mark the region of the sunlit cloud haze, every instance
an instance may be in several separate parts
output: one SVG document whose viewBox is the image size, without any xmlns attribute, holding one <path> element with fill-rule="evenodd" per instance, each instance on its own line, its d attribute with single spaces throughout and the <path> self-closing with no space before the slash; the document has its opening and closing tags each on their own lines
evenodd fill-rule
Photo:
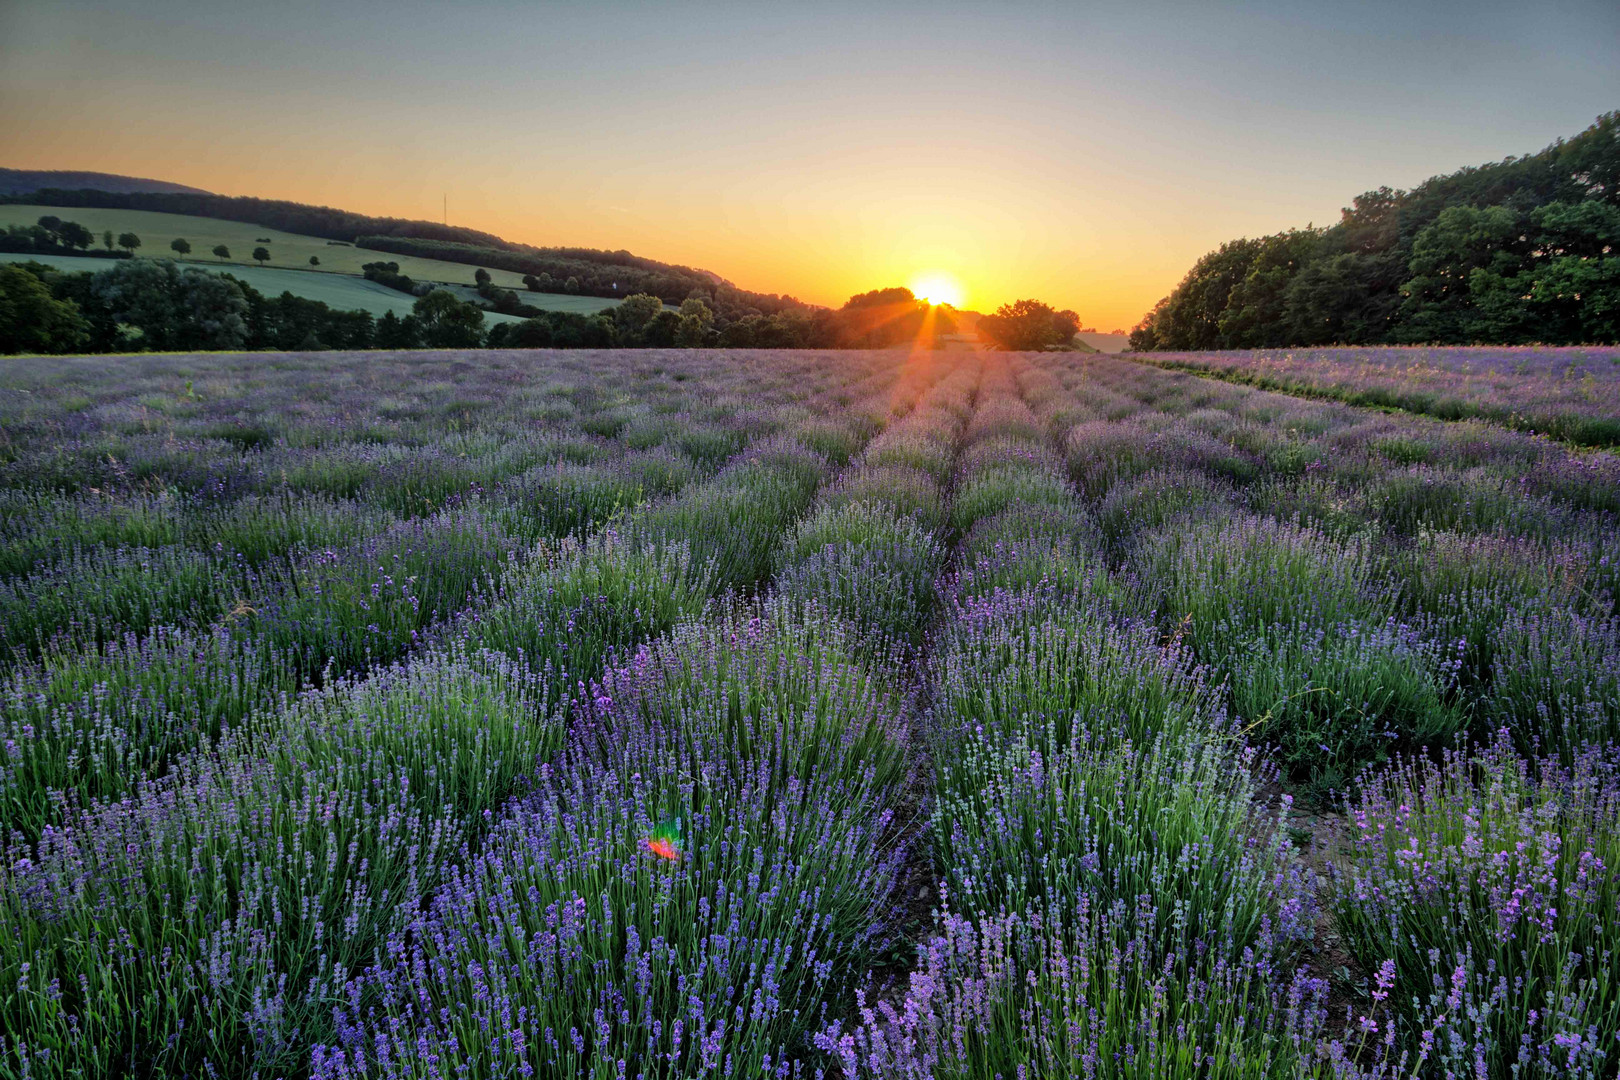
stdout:
<svg viewBox="0 0 1620 1080">
<path fill-rule="evenodd" d="M 1132 325 L 1205 252 L 1227 238 L 1334 220 L 1355 193 L 1384 184 L 1408 186 L 1438 172 L 1538 149 L 1620 105 L 1620 4 L 1429 3 L 1184 5 L 440 3 L 0 2 L 0 166 L 110 171 L 173 180 L 222 193 L 291 199 L 375 214 L 437 219 L 446 194 L 450 221 L 529 243 L 609 247 L 713 270 L 745 287 L 836 305 L 853 293 L 939 274 L 959 284 L 966 305 L 982 308 L 1029 295 L 1072 309 L 1101 329 Z"/>
</svg>

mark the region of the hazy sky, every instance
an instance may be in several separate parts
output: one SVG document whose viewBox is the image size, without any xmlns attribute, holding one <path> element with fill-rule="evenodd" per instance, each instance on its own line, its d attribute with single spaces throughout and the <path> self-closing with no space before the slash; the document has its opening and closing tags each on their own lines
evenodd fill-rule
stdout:
<svg viewBox="0 0 1620 1080">
<path fill-rule="evenodd" d="M 933 270 L 955 275 L 977 308 L 1031 295 L 1071 308 L 1102 329 L 1132 325 L 1205 251 L 1232 237 L 1333 221 L 1354 194 L 1380 185 L 1409 186 L 1434 173 L 1539 149 L 1620 105 L 1620 2 L 971 4 L 414 2 L 0 0 L 0 166 L 112 171 L 175 180 L 223 193 L 285 198 L 378 214 L 437 219 L 446 192 L 452 221 L 525 242 L 616 248 L 714 270 L 743 286 L 829 304 Z"/>
</svg>

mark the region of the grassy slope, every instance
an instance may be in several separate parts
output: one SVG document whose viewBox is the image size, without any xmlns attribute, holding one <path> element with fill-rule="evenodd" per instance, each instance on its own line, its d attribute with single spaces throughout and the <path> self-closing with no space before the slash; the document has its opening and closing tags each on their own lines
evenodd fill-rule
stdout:
<svg viewBox="0 0 1620 1080">
<path fill-rule="evenodd" d="M 378 317 L 390 309 L 401 317 L 411 313 L 414 298 L 359 277 L 337 274 L 323 274 L 273 267 L 212 266 L 196 263 L 198 269 L 231 274 L 268 296 L 277 296 L 287 291 L 304 298 L 321 301 L 339 310 L 365 310 Z M 70 271 L 97 271 L 118 265 L 118 260 L 5 253 L 0 253 L 0 262 L 38 261 Z M 513 317 L 485 311 L 486 320 L 490 322 L 520 321 Z M 475 294 L 468 290 L 457 290 L 465 298 Z M 576 297 L 559 297 L 565 301 L 580 300 Z M 610 306 L 611 302 L 598 300 L 602 306 Z"/>
<path fill-rule="evenodd" d="M 322 239 L 212 218 L 118 209 L 66 208 L 24 205 L 0 205 L 0 229 L 9 224 L 31 225 L 46 213 L 83 224 L 99 237 L 105 230 L 134 232 L 142 239 L 141 256 L 172 258 L 171 240 L 184 237 L 192 247 L 191 257 L 179 260 L 206 269 L 227 269 L 262 291 L 277 294 L 285 290 L 337 306 L 369 310 L 378 315 L 388 308 L 376 303 L 337 302 L 327 295 L 361 295 L 353 288 L 343 293 L 345 275 L 360 275 L 362 264 L 374 261 L 398 262 L 401 272 L 417 280 L 465 285 L 458 293 L 470 300 L 474 266 L 330 244 Z M 575 311 L 586 315 L 615 305 L 616 301 L 603 298 L 527 292 L 518 273 L 491 268 L 494 284 L 518 290 L 523 301 L 543 310 Z M 77 257 L 40 260 L 71 269 L 101 269 L 106 262 Z M 263 269 L 250 258 L 255 246 L 266 246 L 274 257 Z M 254 274 L 261 269 L 282 272 L 272 284 L 260 285 Z M 221 261 L 208 254 L 219 243 L 231 248 L 232 260 Z M 376 285 L 378 291 L 405 301 L 404 309 L 391 303 L 394 311 L 404 314 L 411 299 Z M 307 262 L 312 254 L 322 263 L 312 271 Z M 321 277 L 334 279 L 329 287 L 318 283 Z M 370 288 L 374 284 L 360 280 L 357 285 Z M 269 237 L 269 244 L 260 245 L 257 240 Z M 7 262 L 28 256 L 6 257 Z"/>
</svg>

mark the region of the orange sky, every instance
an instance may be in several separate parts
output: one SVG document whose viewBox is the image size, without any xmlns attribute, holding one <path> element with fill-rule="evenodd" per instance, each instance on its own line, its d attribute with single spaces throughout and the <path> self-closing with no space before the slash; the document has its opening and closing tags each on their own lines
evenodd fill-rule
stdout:
<svg viewBox="0 0 1620 1080">
<path fill-rule="evenodd" d="M 170 179 L 216 191 L 321 203 L 373 214 L 436 219 L 446 192 L 452 221 L 525 242 L 616 248 L 713 270 L 744 287 L 835 305 L 851 294 L 941 271 L 963 283 L 966 305 L 986 309 L 1027 295 L 1077 310 L 1086 325 L 1130 327 L 1202 254 L 1227 238 L 1331 220 L 1356 192 L 1542 147 L 1620 103 L 1620 19 L 1610 4 L 1557 6 L 1526 16 L 1509 7 L 1471 6 L 1471 19 L 1391 3 L 1380 20 L 1350 19 L 1335 5 L 1048 6 L 840 5 L 779 9 L 766 5 L 521 4 L 155 2 L 139 5 L 66 0 L 0 6 L 0 166 L 112 171 Z M 1504 64 L 1536 65 L 1537 93 L 1527 95 L 1499 76 Z"/>
</svg>

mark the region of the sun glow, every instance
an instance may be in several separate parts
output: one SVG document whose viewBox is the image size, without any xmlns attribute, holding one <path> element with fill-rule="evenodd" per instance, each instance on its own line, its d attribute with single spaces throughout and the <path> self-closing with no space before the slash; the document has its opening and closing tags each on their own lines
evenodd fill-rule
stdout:
<svg viewBox="0 0 1620 1080">
<path fill-rule="evenodd" d="M 909 287 L 916 296 L 933 304 L 944 304 L 959 308 L 962 304 L 964 294 L 961 285 L 950 275 L 939 272 L 926 272 L 914 277 Z"/>
</svg>

